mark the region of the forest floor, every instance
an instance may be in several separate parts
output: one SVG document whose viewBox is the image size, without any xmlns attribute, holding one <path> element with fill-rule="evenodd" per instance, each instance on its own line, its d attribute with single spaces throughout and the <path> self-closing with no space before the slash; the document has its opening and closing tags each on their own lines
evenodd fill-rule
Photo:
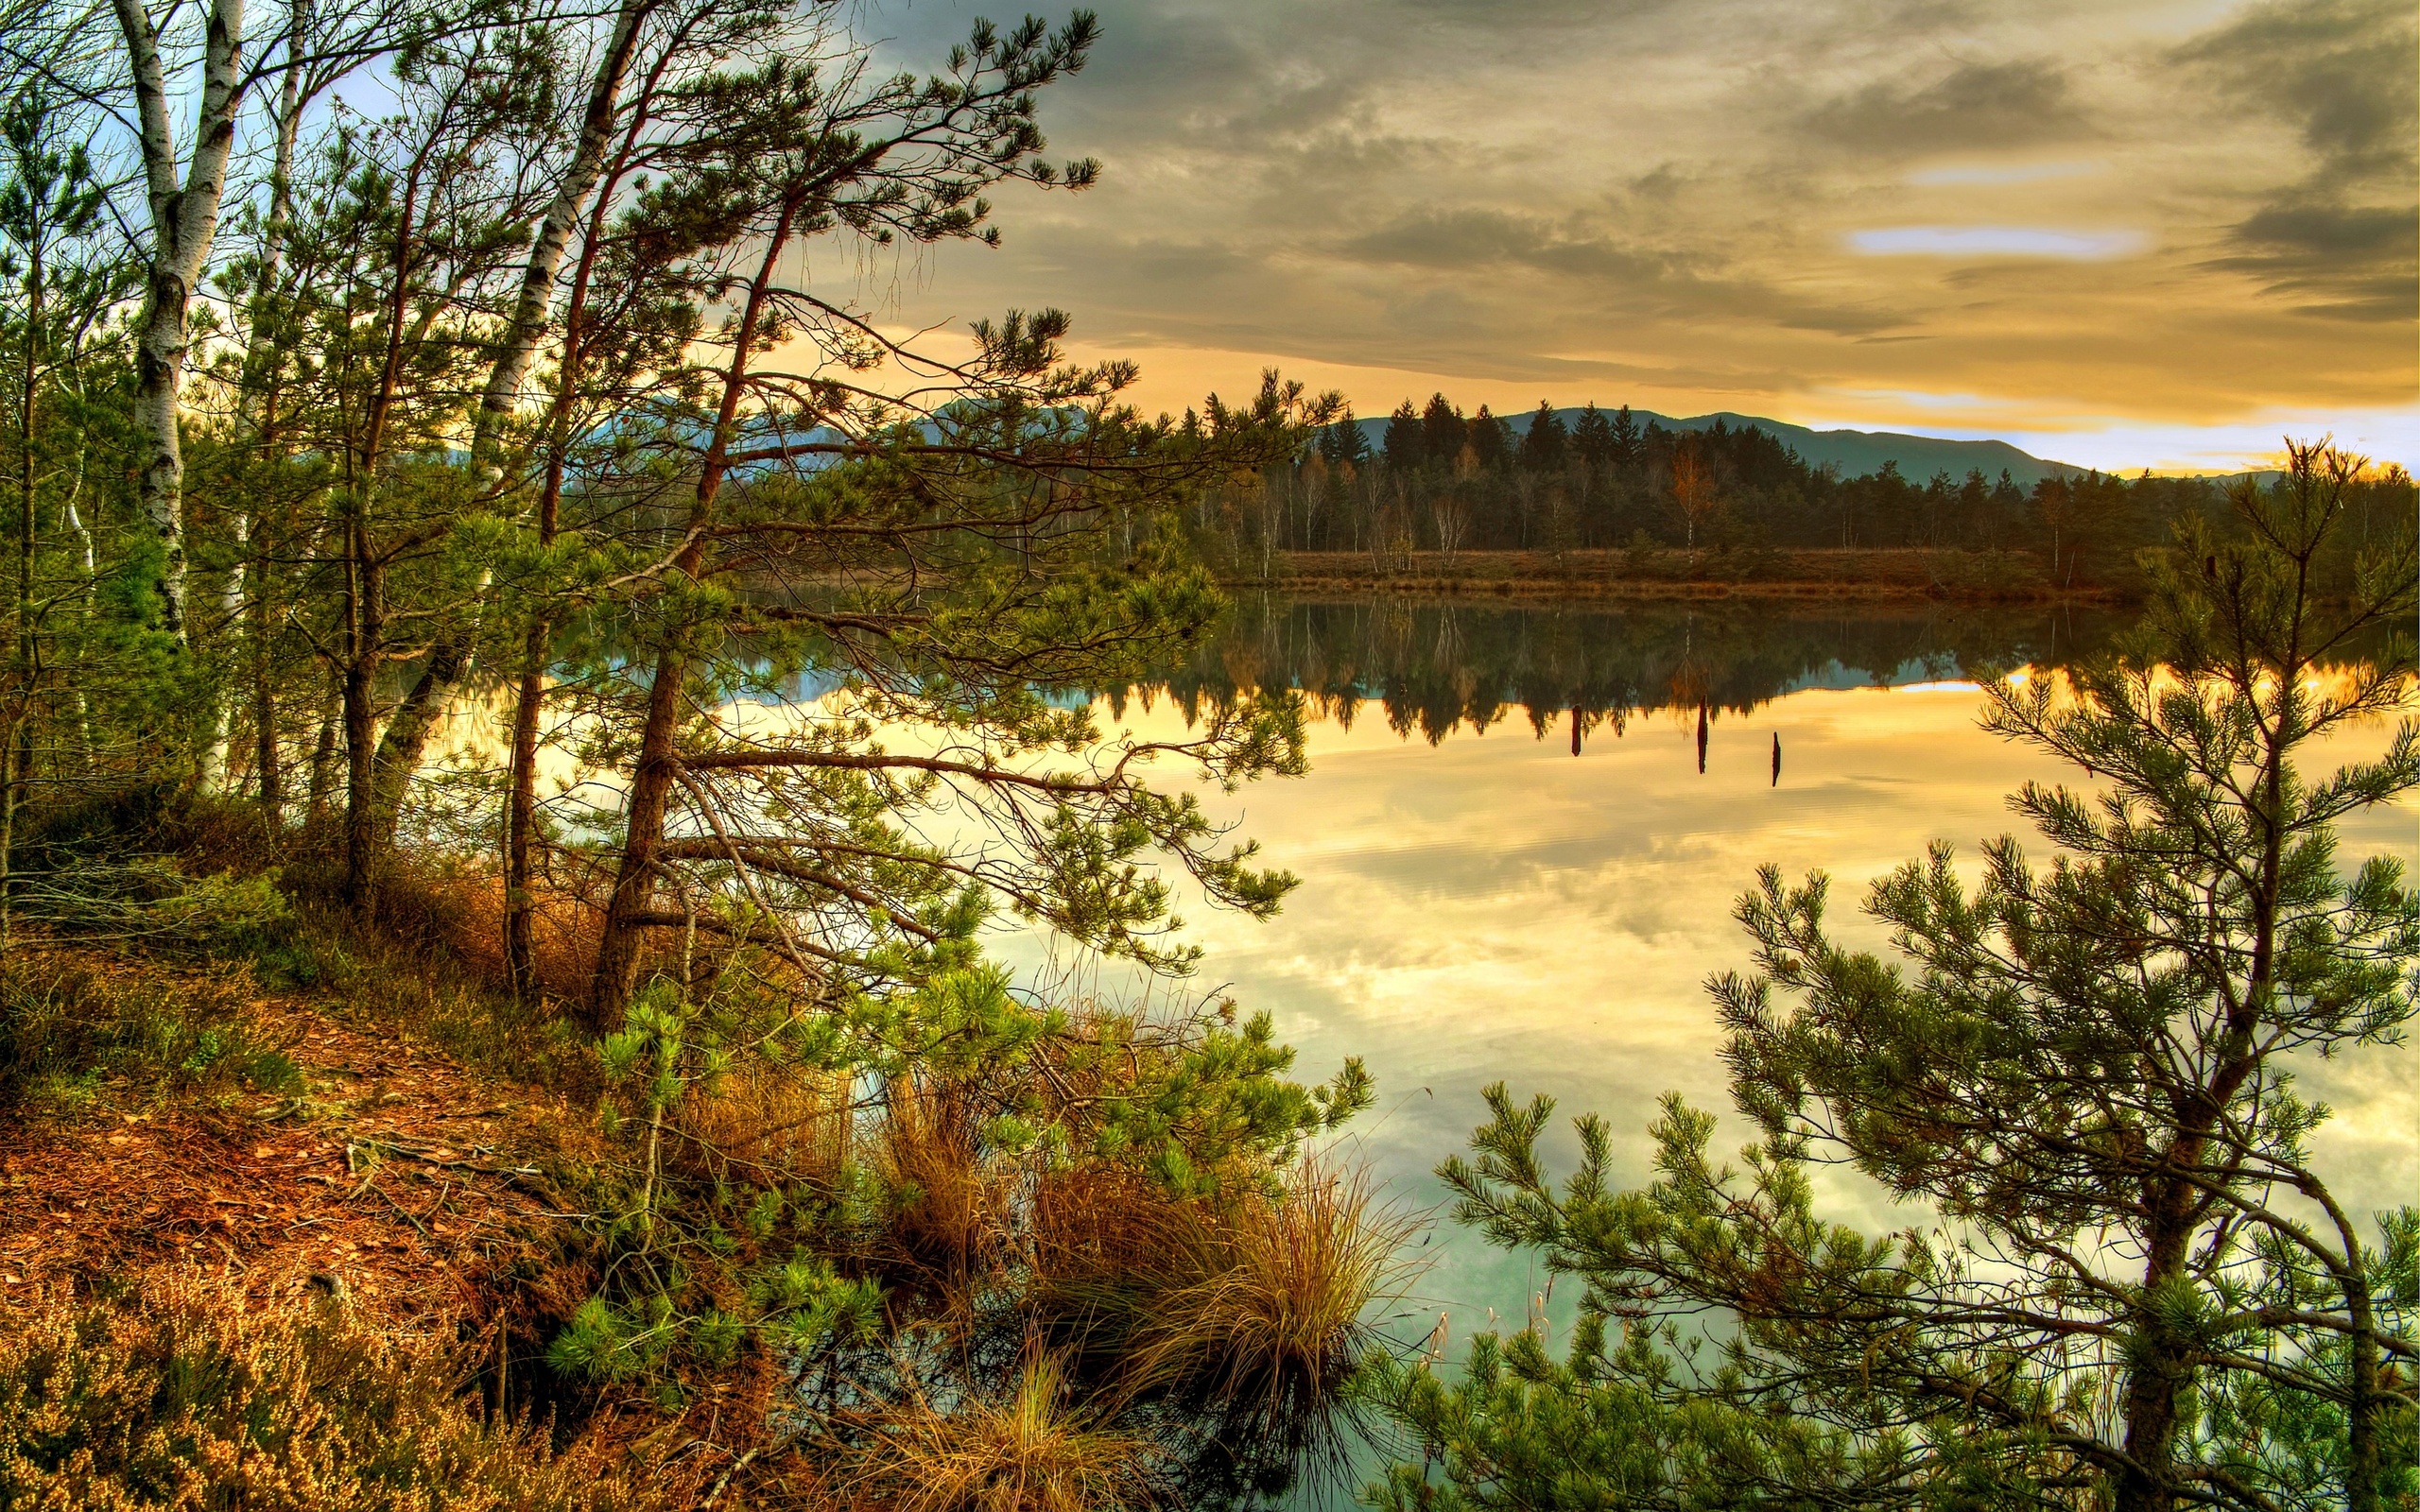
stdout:
<svg viewBox="0 0 2420 1512">
<path fill-rule="evenodd" d="M 195 1059 L 87 1074 L 0 1121 L 0 1319 L 163 1266 L 188 1265 L 239 1280 L 255 1296 L 325 1289 L 381 1317 L 476 1323 L 493 1308 L 502 1277 L 542 1269 L 545 1232 L 559 1221 L 544 1163 L 562 1160 L 566 1109 L 548 1092 L 493 1080 L 324 992 L 257 993 L 245 973 L 130 957 L 102 949 L 17 940 L 8 969 L 14 993 L 40 993 L 74 1011 L 196 1028 L 189 1044 L 241 1047 L 251 1064 L 274 1066 L 273 1092 L 234 1074 L 193 1076 Z"/>
<path fill-rule="evenodd" d="M 1949 600 L 1976 602 L 2104 602 L 2112 596 L 2107 590 L 2086 586 L 2059 589 L 2031 553 L 1910 548 L 1796 549 L 1753 548 L 1689 553 L 1674 548 L 1637 553 L 1626 550 L 1412 552 L 1382 558 L 1369 552 L 1281 552 L 1237 567 L 1228 577 L 1236 586 L 1265 586 L 1298 593 L 1341 593 L 1548 600 L 1590 597 Z"/>
</svg>

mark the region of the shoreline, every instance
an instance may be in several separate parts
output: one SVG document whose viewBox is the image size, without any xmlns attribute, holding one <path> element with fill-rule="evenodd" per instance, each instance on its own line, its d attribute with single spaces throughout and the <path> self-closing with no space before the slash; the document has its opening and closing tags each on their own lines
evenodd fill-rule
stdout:
<svg viewBox="0 0 2420 1512">
<path fill-rule="evenodd" d="M 2028 554 L 1899 548 L 1701 552 L 1693 569 L 1686 553 L 1673 549 L 1644 556 L 1626 551 L 1406 553 L 1382 563 L 1368 553 L 1280 553 L 1265 574 L 1232 570 L 1220 575 L 1222 587 L 1293 594 L 1530 601 L 1605 599 L 1694 601 L 1732 599 L 1797 602 L 1848 598 L 1874 603 L 1909 602 L 2106 608 L 2123 602 L 2124 594 L 2103 585 L 2062 587 L 2048 581 Z"/>
</svg>

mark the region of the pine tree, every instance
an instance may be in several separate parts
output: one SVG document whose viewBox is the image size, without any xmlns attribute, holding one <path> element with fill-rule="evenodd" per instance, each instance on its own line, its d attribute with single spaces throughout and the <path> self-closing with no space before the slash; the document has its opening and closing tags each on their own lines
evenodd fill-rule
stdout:
<svg viewBox="0 0 2420 1512">
<path fill-rule="evenodd" d="M 1461 411 L 1441 393 L 1434 394 L 1421 414 L 1421 429 L 1424 458 L 1430 467 L 1443 471 L 1450 469 L 1452 462 L 1469 439 L 1468 425 Z"/>
<path fill-rule="evenodd" d="M 1634 474 L 1645 465 L 1646 455 L 1643 436 L 1628 405 L 1624 404 L 1619 409 L 1610 428 L 1610 458 L 1617 468 Z"/>
<path fill-rule="evenodd" d="M 1421 467 L 1427 458 L 1421 416 L 1408 398 L 1391 415 L 1383 435 L 1382 454 L 1389 468 L 1399 477 L 1407 476 Z"/>
<path fill-rule="evenodd" d="M 1538 473 L 1560 472 L 1564 465 L 1570 438 L 1564 426 L 1548 403 L 1542 400 L 1519 443 L 1518 458 L 1521 468 Z"/>
<path fill-rule="evenodd" d="M 1369 441 L 1348 406 L 1341 418 L 1320 430 L 1317 445 L 1319 455 L 1331 470 L 1348 464 L 1357 467 L 1366 464 L 1370 455 Z"/>
<path fill-rule="evenodd" d="M 1612 423 L 1592 403 L 1584 406 L 1572 429 L 1571 439 L 1573 453 L 1583 466 L 1592 470 L 1599 470 L 1610 464 L 1615 457 L 1616 444 Z"/>
<path fill-rule="evenodd" d="M 1667 1098 L 1651 1187 L 1611 1192 L 1605 1125 L 1582 1119 L 1582 1168 L 1558 1191 L 1535 1154 L 1551 1104 L 1516 1108 L 1498 1086 L 1473 1160 L 1445 1164 L 1462 1219 L 1585 1281 L 1585 1322 L 1564 1365 L 1529 1340 L 1481 1354 L 1457 1387 L 1397 1368 L 1382 1393 L 1448 1477 L 1443 1495 L 1412 1466 L 1394 1473 L 1384 1505 L 1513 1506 L 1550 1483 L 1560 1503 L 1648 1506 L 2109 1505 L 2125 1512 L 2335 1505 L 2371 1512 L 2418 1490 L 2408 1367 L 2420 1354 L 2413 1280 L 2420 1211 L 2362 1225 L 2338 1203 L 2308 1141 L 2327 1111 L 2291 1091 L 2290 1057 L 2362 1055 L 2395 1040 L 2419 1009 L 2420 903 L 2392 856 L 2339 866 L 2336 822 L 2420 788 L 2408 638 L 2420 566 L 2409 524 L 2330 583 L 2320 569 L 2360 481 L 2355 458 L 2299 445 L 2277 489 L 2238 488 L 2231 535 L 2190 516 L 2152 566 L 2151 612 L 2121 649 L 2056 679 L 1992 683 L 1986 726 L 2087 773 L 2098 792 L 2028 785 L 2013 800 L 2059 851 L 2046 869 L 2003 837 L 1970 887 L 1946 844 L 1876 884 L 1867 905 L 1904 962 L 1841 949 L 1824 926 L 1825 879 L 1789 887 L 1771 867 L 1739 906 L 1758 972 L 1713 979 L 1737 1104 L 1759 1133 L 1738 1170 L 1713 1157 L 1714 1119 Z M 1817 1216 L 1810 1172 L 1841 1161 L 1934 1215 L 1927 1226 L 1871 1240 Z M 2320 779 L 2299 770 L 2312 746 L 2394 718 L 2380 752 Z"/>
<path fill-rule="evenodd" d="M 1502 472 L 1512 456 L 1513 445 L 1509 426 L 1482 404 L 1467 423 L 1464 433 L 1465 443 L 1474 455 L 1479 472 L 1491 474 Z"/>
</svg>

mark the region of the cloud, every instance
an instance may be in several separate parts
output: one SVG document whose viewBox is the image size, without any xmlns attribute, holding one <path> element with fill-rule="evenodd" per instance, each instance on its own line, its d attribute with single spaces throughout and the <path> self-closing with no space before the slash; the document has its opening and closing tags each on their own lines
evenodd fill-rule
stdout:
<svg viewBox="0 0 2420 1512">
<path fill-rule="evenodd" d="M 2417 104 L 2411 77 L 2416 32 L 2413 9 L 2400 0 L 2274 0 L 2178 50 L 2177 60 L 2207 72 L 2240 107 L 2281 117 L 2298 126 L 2306 146 L 2333 176 L 2410 168 Z"/>
<path fill-rule="evenodd" d="M 1251 381 L 1270 361 L 1344 387 L 1368 414 L 1439 387 L 1467 405 L 1591 399 L 1691 413 L 1731 408 L 1793 419 L 1826 392 L 2004 394 L 2076 416 L 2235 415 L 2258 406 L 2394 404 L 2412 392 L 2408 336 L 2414 297 L 2408 14 L 2366 0 L 2233 0 L 2181 47 L 2170 0 L 2047 0 L 2023 8 L 1955 0 L 1098 0 L 1106 37 L 1091 66 L 1043 100 L 1052 154 L 1103 159 L 1102 186 L 1079 198 L 998 193 L 1005 249 L 936 249 L 880 316 L 908 327 L 1049 303 L 1072 309 L 1090 355 L 1140 355 L 1146 405 L 1172 407 Z M 885 60 L 926 67 L 989 0 L 861 0 L 899 42 Z"/>
<path fill-rule="evenodd" d="M 1537 216 L 1477 208 L 1452 211 L 1414 211 L 1375 231 L 1345 240 L 1339 249 L 1347 255 L 1371 261 L 1439 268 L 1463 269 L 1509 264 L 1582 277 L 1612 278 L 1639 283 L 1656 283 L 1675 273 L 1675 259 L 1626 249 L 1600 234 L 1556 225 Z"/>
<path fill-rule="evenodd" d="M 2218 266 L 2239 269 L 2261 279 L 2272 292 L 2311 297 L 2302 307 L 2308 313 L 2343 319 L 2410 321 L 2420 314 L 2420 285 L 2415 285 L 2414 269 L 2420 266 L 2420 209 L 2345 205 L 2290 193 L 2263 207 L 2233 229 L 2232 240 L 2245 251 L 2218 261 Z"/>
<path fill-rule="evenodd" d="M 2052 163 L 2000 164 L 1954 164 L 1923 169 L 1907 175 L 1907 183 L 1921 187 L 1975 185 L 1979 186 L 2012 186 L 2076 177 L 2100 171 L 2102 165 L 2094 162 L 2060 162 Z"/>
<path fill-rule="evenodd" d="M 1855 250 L 1869 255 L 1914 255 L 1954 257 L 2008 257 L 2098 261 L 2140 251 L 2148 239 L 2135 231 L 2080 232 L 2024 226 L 1906 226 L 1852 232 L 1847 240 Z"/>
<path fill-rule="evenodd" d="M 2175 58 L 2213 85 L 2225 105 L 2294 127 L 2304 152 L 2290 178 L 2255 190 L 2256 207 L 2230 228 L 2233 251 L 2213 266 L 2247 273 L 2273 293 L 2297 298 L 2304 313 L 2354 320 L 2410 320 L 2420 309 L 2420 170 L 2411 149 L 2420 112 L 2411 85 L 2411 58 L 2420 34 L 2411 7 L 2388 0 L 2272 0 L 2178 50 Z"/>
<path fill-rule="evenodd" d="M 1802 126 L 1811 135 L 1858 151 L 1904 157 L 1963 149 L 2010 147 L 2073 139 L 2091 133 L 2087 118 L 2074 99 L 2065 72 L 2057 65 L 2036 59 L 1993 63 L 1969 63 L 1920 88 L 1895 80 L 1872 82 L 1806 113 Z"/>
</svg>

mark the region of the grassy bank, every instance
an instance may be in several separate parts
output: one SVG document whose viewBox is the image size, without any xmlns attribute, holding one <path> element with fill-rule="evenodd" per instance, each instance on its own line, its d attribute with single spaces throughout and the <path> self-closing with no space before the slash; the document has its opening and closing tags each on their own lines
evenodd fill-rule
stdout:
<svg viewBox="0 0 2420 1512">
<path fill-rule="evenodd" d="M 470 862 L 398 853 L 365 917 L 321 904 L 330 862 L 310 832 L 275 831 L 238 807 L 174 796 L 80 812 L 36 824 L 49 869 L 16 900 L 0 962 L 0 1506 L 672 1507 L 1028 1506 L 1032 1486 L 1077 1486 L 1076 1505 L 1210 1503 L 1327 1466 L 1352 1418 L 1341 1392 L 1374 1343 L 1361 1318 L 1399 1268 L 1404 1231 L 1352 1173 L 1292 1151 L 1315 1119 L 1264 1023 L 1215 1009 L 1174 1022 L 1079 1002 L 1027 1014 L 986 974 L 949 977 L 964 1057 L 935 1047 L 886 1064 L 877 1092 L 826 1060 L 682 1062 L 669 1040 L 723 1033 L 709 998 L 653 991 L 619 1036 L 588 1037 L 561 1000 L 517 1002 L 501 965 L 495 882 Z M 593 937 L 590 901 L 549 896 L 546 937 Z"/>
</svg>

